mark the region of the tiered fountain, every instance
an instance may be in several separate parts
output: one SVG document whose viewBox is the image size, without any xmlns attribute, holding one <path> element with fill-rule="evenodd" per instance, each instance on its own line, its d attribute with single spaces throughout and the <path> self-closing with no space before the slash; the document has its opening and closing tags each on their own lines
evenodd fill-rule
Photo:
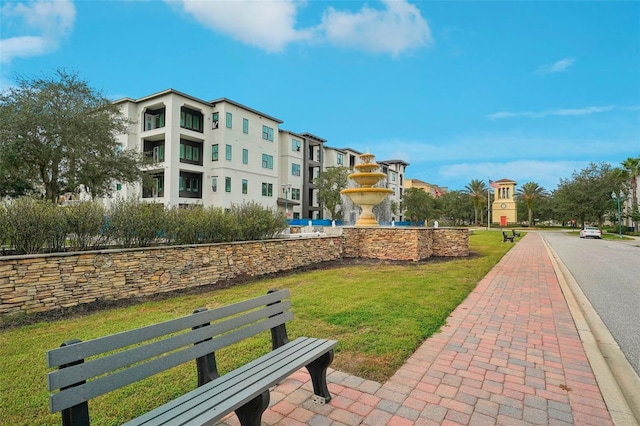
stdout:
<svg viewBox="0 0 640 426">
<path fill-rule="evenodd" d="M 386 178 L 386 174 L 374 171 L 379 168 L 378 164 L 374 161 L 375 156 L 367 153 L 359 156 L 361 163 L 354 166 L 358 171 L 347 176 L 356 182 L 360 186 L 356 188 L 348 188 L 341 191 L 341 193 L 349 197 L 353 203 L 361 206 L 362 211 L 354 227 L 377 227 L 380 226 L 372 211 L 373 207 L 382 202 L 387 196 L 393 192 L 391 189 L 374 187 L 381 179 Z"/>
</svg>

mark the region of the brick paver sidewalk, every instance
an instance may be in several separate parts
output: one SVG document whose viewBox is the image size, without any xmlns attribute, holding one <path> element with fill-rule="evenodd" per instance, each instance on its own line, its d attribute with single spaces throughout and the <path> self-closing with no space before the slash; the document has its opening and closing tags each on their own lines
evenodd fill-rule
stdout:
<svg viewBox="0 0 640 426">
<path fill-rule="evenodd" d="M 308 402 L 312 388 L 307 374 L 301 371 L 275 388 L 272 394 L 272 404 L 263 417 L 263 423 L 269 425 L 441 425 L 526 425 L 531 424 L 554 425 L 611 425 L 612 421 L 595 379 L 550 260 L 540 236 L 530 232 L 514 246 L 477 286 L 464 302 L 452 313 L 442 331 L 428 339 L 387 383 L 381 384 L 334 371 L 329 374 L 329 388 L 334 397 L 330 403 L 322 406 Z M 233 415 L 226 420 L 226 424 L 238 424 Z"/>
</svg>

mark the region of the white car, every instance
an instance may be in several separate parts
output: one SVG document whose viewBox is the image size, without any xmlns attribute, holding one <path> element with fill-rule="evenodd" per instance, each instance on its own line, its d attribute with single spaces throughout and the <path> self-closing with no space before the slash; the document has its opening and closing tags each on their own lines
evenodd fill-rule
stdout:
<svg viewBox="0 0 640 426">
<path fill-rule="evenodd" d="M 582 229 L 581 229 L 579 233 L 580 238 L 586 238 L 591 237 L 599 239 L 603 238 L 602 237 L 601 231 L 599 228 L 595 227 L 586 227 Z"/>
</svg>

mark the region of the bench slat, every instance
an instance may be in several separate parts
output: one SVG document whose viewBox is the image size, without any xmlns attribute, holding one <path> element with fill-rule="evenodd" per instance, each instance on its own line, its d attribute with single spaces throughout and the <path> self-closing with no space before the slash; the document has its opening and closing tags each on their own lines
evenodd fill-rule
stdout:
<svg viewBox="0 0 640 426">
<path fill-rule="evenodd" d="M 268 319 L 241 329 L 216 337 L 211 340 L 149 361 L 88 382 L 84 384 L 72 387 L 61 391 L 50 396 L 50 406 L 51 412 L 56 412 L 89 400 L 103 394 L 151 376 L 157 373 L 179 365 L 217 350 L 228 345 L 267 330 L 282 323 L 283 319 L 281 315 L 277 317 Z M 293 313 L 289 311 L 283 314 L 287 321 L 293 318 Z"/>
<path fill-rule="evenodd" d="M 77 361 L 99 354 L 135 344 L 202 324 L 215 321 L 235 314 L 289 298 L 289 289 L 283 289 L 266 295 L 184 317 L 159 323 L 75 344 L 54 349 L 47 351 L 47 366 L 51 368 Z"/>
<path fill-rule="evenodd" d="M 220 335 L 227 332 L 270 317 L 280 320 L 279 325 L 291 319 L 291 316 L 277 315 L 291 308 L 289 300 L 282 303 L 267 306 L 262 309 L 249 312 L 222 322 L 215 323 L 208 327 L 203 327 L 180 334 L 123 351 L 60 370 L 55 371 L 48 374 L 48 390 L 54 390 L 81 382 L 124 367 L 153 358 L 177 349 L 200 342 L 215 335 Z M 228 340 L 230 344 L 243 339 L 239 337 L 236 341 Z M 239 335 L 235 334 L 230 337 Z"/>
<path fill-rule="evenodd" d="M 302 337 L 253 361 L 150 412 L 125 424 L 128 426 L 169 424 L 173 425 L 190 424 L 209 424 L 222 418 L 229 412 L 240 407 L 267 389 L 328 351 L 336 345 L 337 341 Z"/>
</svg>

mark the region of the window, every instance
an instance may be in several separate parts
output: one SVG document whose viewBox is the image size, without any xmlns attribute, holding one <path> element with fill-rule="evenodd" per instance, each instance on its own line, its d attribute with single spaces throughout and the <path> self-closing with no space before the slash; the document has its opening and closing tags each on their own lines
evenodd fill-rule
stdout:
<svg viewBox="0 0 640 426">
<path fill-rule="evenodd" d="M 301 141 L 294 139 L 292 139 L 292 151 L 297 152 L 299 152 L 301 149 Z"/>
<path fill-rule="evenodd" d="M 231 178 L 229 177 L 225 177 L 225 192 L 230 193 L 231 191 Z"/>
<path fill-rule="evenodd" d="M 213 114 L 212 112 L 212 129 L 217 129 L 219 126 L 219 114 L 218 112 L 214 112 Z"/>
<path fill-rule="evenodd" d="M 272 197 L 273 195 L 273 184 L 269 183 L 264 183 L 263 181 L 262 186 L 262 195 Z"/>
<path fill-rule="evenodd" d="M 300 164 L 292 163 L 292 175 L 295 176 L 300 176 L 300 172 L 301 168 Z"/>
<path fill-rule="evenodd" d="M 153 148 L 152 153 L 152 157 L 154 162 L 163 162 L 164 160 L 164 145 L 158 145 Z"/>
<path fill-rule="evenodd" d="M 226 114 L 226 127 L 231 129 L 232 127 L 232 114 L 228 112 Z"/>
<path fill-rule="evenodd" d="M 274 129 L 267 126 L 263 125 L 262 132 L 262 138 L 265 140 L 273 141 L 274 135 Z"/>
<path fill-rule="evenodd" d="M 120 183 L 116 183 L 116 190 L 118 191 L 122 190 L 122 184 Z"/>
<path fill-rule="evenodd" d="M 242 160 L 243 164 L 248 164 L 248 149 L 243 149 L 242 152 Z"/>
<path fill-rule="evenodd" d="M 392 182 L 396 182 L 396 173 L 391 173 L 391 180 Z"/>
<path fill-rule="evenodd" d="M 248 134 L 249 132 L 249 120 L 245 118 L 243 118 L 243 133 Z"/>
<path fill-rule="evenodd" d="M 154 110 L 147 110 L 144 114 L 144 130 L 150 130 L 158 128 L 165 127 L 165 108 Z"/>
<path fill-rule="evenodd" d="M 218 161 L 219 157 L 219 146 L 218 144 L 214 144 L 213 146 L 212 144 L 212 161 Z"/>
<path fill-rule="evenodd" d="M 187 198 L 202 198 L 201 186 L 202 178 L 202 174 L 186 172 L 181 171 L 179 177 L 179 196 Z"/>
<path fill-rule="evenodd" d="M 185 107 L 181 107 L 180 123 L 180 127 L 200 132 L 203 132 L 203 114 L 199 112 Z"/>
<path fill-rule="evenodd" d="M 181 139 L 180 142 L 180 162 L 194 164 L 198 165 L 202 165 L 201 157 L 200 155 L 202 143 Z"/>
<path fill-rule="evenodd" d="M 291 199 L 294 200 L 300 200 L 300 198 L 301 190 L 298 188 L 292 188 L 291 191 Z"/>
<path fill-rule="evenodd" d="M 273 156 L 265 154 L 262 154 L 262 167 L 265 168 L 269 169 L 273 169 Z"/>
<path fill-rule="evenodd" d="M 242 179 L 242 194 L 247 194 L 248 192 L 248 180 L 246 179 Z"/>
<path fill-rule="evenodd" d="M 143 140 L 143 151 L 145 155 L 155 163 L 163 162 L 165 159 L 165 141 L 161 140 L 157 141 Z"/>
<path fill-rule="evenodd" d="M 148 187 L 143 187 L 143 191 L 142 196 L 144 198 L 149 198 L 164 197 L 164 174 L 156 174 L 151 176 L 153 183 Z"/>
<path fill-rule="evenodd" d="M 343 154 L 339 153 L 337 153 L 337 164 L 339 165 L 343 165 L 344 161 L 343 156 Z"/>
<path fill-rule="evenodd" d="M 213 176 L 212 179 L 212 190 L 213 192 L 217 192 L 218 188 L 218 178 L 217 176 Z"/>
</svg>

